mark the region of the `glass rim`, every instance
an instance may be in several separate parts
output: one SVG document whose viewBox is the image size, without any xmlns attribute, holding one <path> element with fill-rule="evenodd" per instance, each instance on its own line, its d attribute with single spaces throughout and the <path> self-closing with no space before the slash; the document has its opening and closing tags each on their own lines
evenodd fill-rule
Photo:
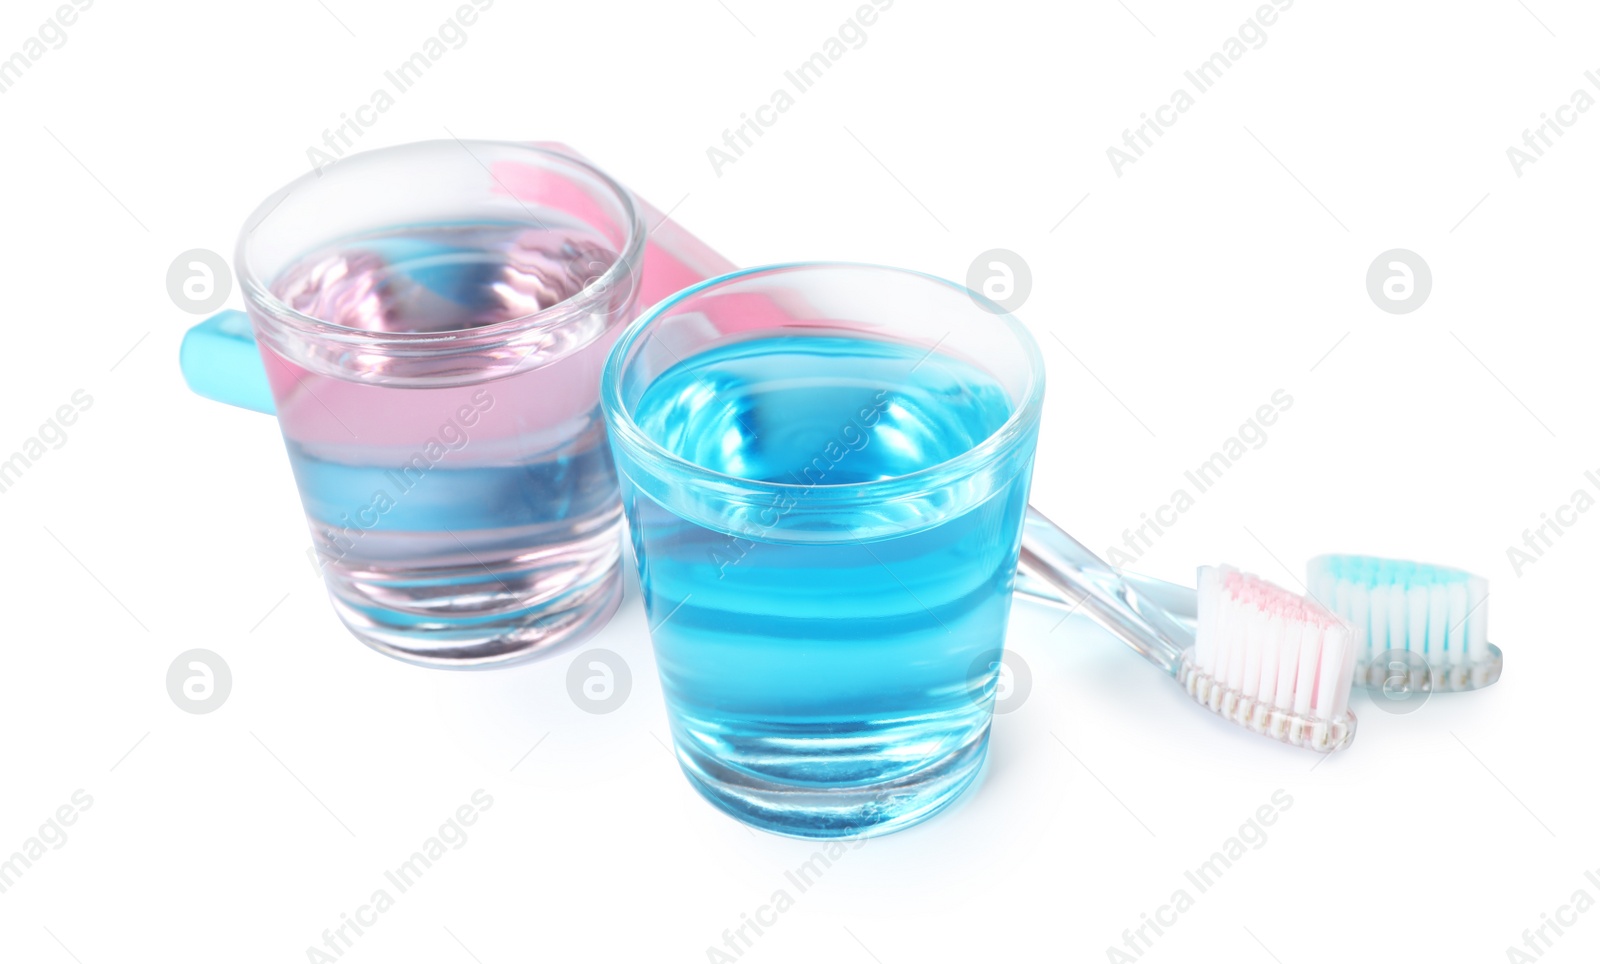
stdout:
<svg viewBox="0 0 1600 964">
<path fill-rule="evenodd" d="M 537 144 L 501 140 L 440 138 L 381 147 L 349 155 L 339 163 L 455 143 L 476 161 L 472 147 L 508 148 L 563 165 L 595 179 L 608 190 L 621 209 L 627 231 L 613 263 L 576 294 L 545 308 L 483 326 L 435 331 L 382 331 L 344 326 L 295 309 L 273 293 L 250 265 L 251 243 L 257 230 L 292 193 L 324 176 L 320 170 L 301 175 L 268 196 L 250 213 L 235 247 L 235 269 L 245 301 L 273 322 L 301 334 L 360 347 L 423 350 L 438 349 L 447 345 L 491 343 L 560 324 L 591 309 L 595 303 L 605 299 L 621 279 L 634 286 L 647 239 L 642 215 L 632 194 L 600 168 L 580 158 Z M 499 184 L 499 179 L 485 167 L 485 171 Z"/>
<path fill-rule="evenodd" d="M 642 461 L 652 472 L 668 471 L 715 487 L 782 497 L 824 491 L 843 500 L 869 499 L 895 489 L 918 494 L 947 484 L 952 479 L 973 475 L 1010 454 L 1040 420 L 1045 382 L 1044 358 L 1034 337 L 1016 317 L 991 300 L 960 283 L 914 269 L 847 261 L 796 261 L 745 268 L 710 278 L 674 293 L 640 314 L 627 328 L 610 351 L 602 372 L 600 400 L 613 441 L 626 447 L 629 455 Z M 721 473 L 678 455 L 654 440 L 637 424 L 622 395 L 622 374 L 633 348 L 653 333 L 652 325 L 667 311 L 712 289 L 753 276 L 823 268 L 847 268 L 914 276 L 973 297 L 977 309 L 988 311 L 1004 326 L 1023 353 L 1029 381 L 1005 422 L 987 437 L 953 457 L 905 474 L 870 481 L 838 484 L 774 482 Z M 896 498 L 907 492 L 895 491 Z"/>
</svg>

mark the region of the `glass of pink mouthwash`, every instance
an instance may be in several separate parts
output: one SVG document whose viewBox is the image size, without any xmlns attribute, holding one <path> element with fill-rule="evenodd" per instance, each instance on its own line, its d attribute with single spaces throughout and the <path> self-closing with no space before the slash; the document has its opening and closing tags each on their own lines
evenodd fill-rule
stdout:
<svg viewBox="0 0 1600 964">
<path fill-rule="evenodd" d="M 603 626 L 620 602 L 621 507 L 599 402 L 599 378 L 608 350 L 632 314 L 646 235 L 630 194 L 598 169 L 562 153 L 520 144 L 448 139 L 356 154 L 297 180 L 268 198 L 247 222 L 236 253 L 239 274 L 312 536 L 312 553 L 340 618 L 361 641 L 393 657 L 436 667 L 483 667 L 527 659 L 579 641 Z"/>
</svg>

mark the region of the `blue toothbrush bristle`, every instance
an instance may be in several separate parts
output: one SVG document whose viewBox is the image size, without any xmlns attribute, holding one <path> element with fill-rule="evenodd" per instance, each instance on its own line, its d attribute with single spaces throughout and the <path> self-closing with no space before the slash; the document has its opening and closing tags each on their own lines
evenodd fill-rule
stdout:
<svg viewBox="0 0 1600 964">
<path fill-rule="evenodd" d="M 1499 654 L 1487 643 L 1487 580 L 1459 568 L 1360 555 L 1324 555 L 1308 563 L 1308 584 L 1312 595 L 1350 624 L 1357 634 L 1357 680 L 1367 676 L 1374 663 L 1389 654 L 1404 653 L 1413 661 L 1417 656 L 1435 673 L 1468 674 L 1493 662 L 1497 677 Z"/>
</svg>

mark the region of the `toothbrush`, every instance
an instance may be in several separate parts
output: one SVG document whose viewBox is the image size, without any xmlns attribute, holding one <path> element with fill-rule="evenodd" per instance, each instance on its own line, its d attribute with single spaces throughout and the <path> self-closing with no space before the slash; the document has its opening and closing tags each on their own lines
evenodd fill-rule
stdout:
<svg viewBox="0 0 1600 964">
<path fill-rule="evenodd" d="M 1346 748 L 1354 738 L 1356 719 L 1348 704 L 1356 655 L 1356 633 L 1345 621 L 1315 601 L 1229 567 L 1201 567 L 1192 621 L 1160 604 L 1031 507 L 1025 524 L 1021 561 L 1033 577 L 1076 605 L 1137 652 L 1175 678 L 1194 700 L 1218 715 L 1284 743 L 1326 753 Z"/>
<path fill-rule="evenodd" d="M 1503 655 L 1487 638 L 1488 580 L 1462 570 L 1443 566 L 1356 555 L 1322 555 L 1308 562 L 1307 584 L 1315 596 L 1326 603 L 1354 628 L 1358 658 L 1354 682 L 1374 687 L 1395 684 L 1397 671 L 1405 675 L 1406 692 L 1456 692 L 1483 688 L 1499 680 L 1503 666 Z"/>
<path fill-rule="evenodd" d="M 1487 580 L 1453 568 L 1351 555 L 1331 555 L 1314 558 L 1308 566 L 1311 594 L 1351 625 L 1356 635 L 1355 685 L 1375 687 L 1402 685 L 1408 693 L 1470 692 L 1497 683 L 1503 671 L 1503 652 L 1487 639 Z M 1119 600 L 1136 599 L 1143 611 L 1158 610 L 1167 623 L 1192 636 L 1198 617 L 1195 589 L 1129 572 L 1113 570 L 1108 584 Z M 1030 570 L 1025 560 L 1014 587 L 1018 595 L 1063 608 L 1078 605 Z M 1439 587 L 1445 592 L 1443 618 L 1433 617 L 1433 596 Z M 1043 538 L 1052 525 L 1041 517 L 1037 538 Z M 1393 657 L 1376 663 L 1379 655 Z M 1402 601 L 1400 609 L 1389 600 Z"/>
</svg>

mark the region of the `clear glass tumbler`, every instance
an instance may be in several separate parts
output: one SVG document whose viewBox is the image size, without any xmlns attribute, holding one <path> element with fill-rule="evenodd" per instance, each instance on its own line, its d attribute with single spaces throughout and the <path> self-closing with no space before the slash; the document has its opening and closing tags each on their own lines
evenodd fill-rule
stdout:
<svg viewBox="0 0 1600 964">
<path fill-rule="evenodd" d="M 828 837 L 880 834 L 911 825 L 940 810 L 976 778 L 985 756 L 1025 512 L 1045 379 L 1038 347 L 1019 322 L 963 286 L 911 271 L 850 264 L 802 264 L 739 271 L 687 289 L 646 311 L 613 348 L 601 388 L 678 758 L 693 785 L 715 804 L 752 825 L 791 836 Z"/>
<path fill-rule="evenodd" d="M 388 655 L 432 666 L 472 667 L 502 664 L 578 641 L 605 623 L 620 601 L 621 514 L 616 479 L 598 402 L 602 362 L 632 312 L 646 232 L 629 194 L 599 170 L 563 154 L 521 144 L 450 140 L 407 145 L 355 155 L 286 186 L 261 205 L 240 236 L 237 267 L 313 538 L 313 552 L 339 616 L 358 638 Z"/>
</svg>

